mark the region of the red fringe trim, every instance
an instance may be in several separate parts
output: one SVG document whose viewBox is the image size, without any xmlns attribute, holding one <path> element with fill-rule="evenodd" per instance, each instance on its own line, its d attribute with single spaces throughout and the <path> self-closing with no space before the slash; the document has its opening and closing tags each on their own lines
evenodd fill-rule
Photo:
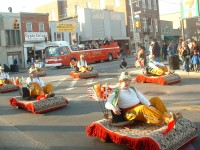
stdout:
<svg viewBox="0 0 200 150">
<path fill-rule="evenodd" d="M 80 73 L 75 72 L 71 71 L 70 74 L 71 77 L 75 78 L 86 79 L 90 78 L 94 78 L 98 76 L 98 74 L 89 76 L 83 77 L 80 76 Z"/>
<path fill-rule="evenodd" d="M 33 102 L 28 102 L 28 101 L 24 103 L 25 102 L 21 102 L 19 101 L 14 97 L 10 99 L 9 102 L 10 105 L 15 107 L 19 106 L 17 107 L 22 108 L 35 114 L 39 114 L 48 112 L 54 110 L 62 108 L 68 105 L 69 101 L 65 98 L 66 102 L 66 104 L 52 108 L 40 111 L 35 111 L 35 108 L 33 104 L 31 103 Z"/>
<path fill-rule="evenodd" d="M 88 136 L 95 137 L 96 137 L 102 140 L 107 140 L 109 139 L 116 144 L 121 144 L 126 145 L 132 149 L 134 150 L 137 149 L 141 149 L 156 150 L 160 150 L 160 149 L 157 143 L 152 139 L 148 137 L 135 138 L 122 135 L 121 135 L 116 132 L 110 131 L 108 130 L 100 124 L 96 122 L 94 123 L 93 123 L 86 128 L 86 132 Z"/>
<path fill-rule="evenodd" d="M 135 79 L 136 82 L 151 83 L 155 83 L 165 85 L 169 85 L 180 82 L 180 80 L 179 80 L 172 82 L 166 83 L 165 77 L 164 79 L 162 76 L 155 77 L 157 78 L 153 77 L 149 77 L 144 75 L 137 75 Z"/>
<path fill-rule="evenodd" d="M 15 91 L 19 90 L 19 86 L 15 87 L 17 88 L 13 88 L 0 90 L 0 93 L 3 93 Z"/>
</svg>

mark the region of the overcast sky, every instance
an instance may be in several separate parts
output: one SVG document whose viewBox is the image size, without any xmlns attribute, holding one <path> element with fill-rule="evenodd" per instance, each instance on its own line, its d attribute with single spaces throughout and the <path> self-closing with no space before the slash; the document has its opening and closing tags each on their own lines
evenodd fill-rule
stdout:
<svg viewBox="0 0 200 150">
<path fill-rule="evenodd" d="M 23 12 L 34 12 L 34 8 L 42 5 L 52 0 L 0 0 L 0 12 L 8 12 L 8 7 L 12 7 L 12 9 L 14 13 Z M 160 14 L 165 14 L 169 13 L 180 12 L 180 0 L 159 0 L 159 4 Z"/>
</svg>

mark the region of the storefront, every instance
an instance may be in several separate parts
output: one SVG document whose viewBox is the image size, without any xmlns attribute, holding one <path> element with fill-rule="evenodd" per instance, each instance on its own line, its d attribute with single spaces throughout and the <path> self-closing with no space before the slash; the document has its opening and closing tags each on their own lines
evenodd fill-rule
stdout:
<svg viewBox="0 0 200 150">
<path fill-rule="evenodd" d="M 25 32 L 25 41 L 23 46 L 24 52 L 25 68 L 26 68 L 30 67 L 30 63 L 34 63 L 36 59 L 37 59 L 41 58 L 39 59 L 43 60 L 43 50 L 45 47 L 45 38 L 48 37 L 47 34 L 47 32 Z"/>
</svg>

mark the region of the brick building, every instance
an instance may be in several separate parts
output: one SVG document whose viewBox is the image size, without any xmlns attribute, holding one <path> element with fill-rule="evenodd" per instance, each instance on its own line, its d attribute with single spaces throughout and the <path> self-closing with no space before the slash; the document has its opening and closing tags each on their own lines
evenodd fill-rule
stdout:
<svg viewBox="0 0 200 150">
<path fill-rule="evenodd" d="M 42 60 L 43 56 L 43 49 L 45 48 L 40 46 L 43 45 L 44 45 L 46 39 L 47 42 L 50 38 L 49 19 L 48 21 L 49 15 L 48 13 L 22 13 L 24 12 L 20 13 L 21 23 L 21 27 L 22 39 L 23 47 L 24 61 L 25 67 L 28 67 L 27 63 L 27 59 L 29 58 L 37 59 L 36 57 L 40 57 Z"/>
<path fill-rule="evenodd" d="M 127 9 L 128 23 L 128 32 L 129 30 L 128 35 L 131 39 L 130 41 L 131 45 L 131 47 L 136 47 L 136 50 L 138 45 L 142 45 L 146 47 L 147 48 L 149 48 L 149 44 L 153 39 L 157 39 L 158 42 L 161 40 L 160 27 L 159 7 L 158 0 L 142 0 L 138 1 L 134 0 L 131 0 L 126 2 L 127 8 L 128 8 L 132 6 L 132 14 L 131 12 L 131 8 L 129 9 Z M 132 35 L 136 35 L 140 38 L 136 38 Z M 130 3 L 131 1 L 131 5 Z"/>
</svg>

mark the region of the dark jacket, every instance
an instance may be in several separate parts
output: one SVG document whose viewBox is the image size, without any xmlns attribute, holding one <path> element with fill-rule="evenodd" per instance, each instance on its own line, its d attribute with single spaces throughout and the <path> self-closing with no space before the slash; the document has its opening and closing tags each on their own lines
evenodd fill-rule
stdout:
<svg viewBox="0 0 200 150">
<path fill-rule="evenodd" d="M 168 44 L 164 43 L 166 44 L 163 44 L 162 49 L 162 55 L 166 55 L 165 56 L 169 53 L 167 53 Z"/>
<path fill-rule="evenodd" d="M 155 57 L 160 57 L 160 47 L 158 43 L 159 42 L 155 42 L 155 43 L 152 49 L 152 52 Z"/>
<path fill-rule="evenodd" d="M 190 55 L 190 51 L 188 46 L 186 47 L 185 47 L 182 53 L 183 59 L 185 61 L 189 61 Z"/>
</svg>

